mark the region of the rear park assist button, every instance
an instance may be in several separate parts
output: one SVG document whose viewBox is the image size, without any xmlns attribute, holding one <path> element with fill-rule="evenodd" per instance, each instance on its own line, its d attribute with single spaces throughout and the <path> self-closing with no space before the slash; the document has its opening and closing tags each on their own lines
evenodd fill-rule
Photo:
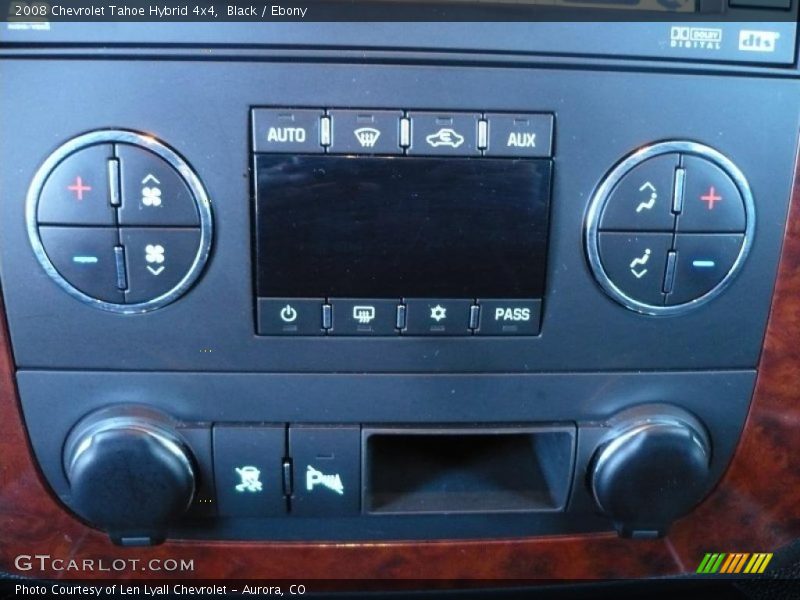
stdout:
<svg viewBox="0 0 800 600">
<path fill-rule="evenodd" d="M 293 335 L 300 336 L 323 335 L 325 331 L 323 327 L 323 299 L 273 298 L 258 298 L 258 335 Z"/>
<path fill-rule="evenodd" d="M 479 324 L 476 334 L 481 335 L 495 335 L 499 336 L 522 335 L 538 335 L 540 328 L 540 322 L 541 300 L 479 300 L 480 311 Z"/>
<path fill-rule="evenodd" d="M 361 465 L 360 454 L 361 433 L 359 427 L 309 426 L 290 426 L 289 431 L 289 450 L 294 468 L 292 504 L 292 513 L 299 516 L 317 517 L 330 516 L 353 516 L 359 514 L 361 493 L 360 476 Z"/>
</svg>

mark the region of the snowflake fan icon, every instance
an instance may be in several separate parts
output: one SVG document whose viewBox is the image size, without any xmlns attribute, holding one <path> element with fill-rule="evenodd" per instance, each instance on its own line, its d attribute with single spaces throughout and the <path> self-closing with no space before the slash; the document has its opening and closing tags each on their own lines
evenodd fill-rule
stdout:
<svg viewBox="0 0 800 600">
<path fill-rule="evenodd" d="M 165 259 L 165 250 L 163 246 L 159 244 L 154 245 L 146 245 L 145 250 L 145 256 L 146 262 L 151 263 L 163 263 Z"/>
<path fill-rule="evenodd" d="M 161 196 L 161 192 L 160 188 L 156 187 L 142 187 L 142 196 L 141 201 L 144 206 L 153 207 L 159 207 L 162 203 Z"/>
</svg>

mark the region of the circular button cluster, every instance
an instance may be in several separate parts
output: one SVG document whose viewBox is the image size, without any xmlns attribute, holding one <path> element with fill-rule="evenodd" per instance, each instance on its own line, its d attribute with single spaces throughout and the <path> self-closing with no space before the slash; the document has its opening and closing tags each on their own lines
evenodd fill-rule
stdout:
<svg viewBox="0 0 800 600">
<path fill-rule="evenodd" d="M 185 293 L 198 277 L 207 259 L 211 245 L 212 223 L 209 201 L 200 180 L 183 160 L 172 150 L 151 137 L 128 131 L 109 130 L 89 133 L 70 140 L 55 151 L 37 171 L 28 193 L 26 216 L 29 236 L 38 260 L 53 279 L 71 295 L 98 308 L 121 313 L 140 313 L 162 307 Z"/>
<path fill-rule="evenodd" d="M 752 243 L 755 221 L 753 198 L 745 177 L 731 161 L 712 148 L 692 142 L 675 141 L 660 143 L 641 149 L 624 160 L 607 175 L 591 201 L 585 232 L 588 258 L 595 277 L 606 292 L 623 306 L 641 313 L 655 315 L 678 314 L 709 301 L 721 293 L 741 267 Z"/>
</svg>

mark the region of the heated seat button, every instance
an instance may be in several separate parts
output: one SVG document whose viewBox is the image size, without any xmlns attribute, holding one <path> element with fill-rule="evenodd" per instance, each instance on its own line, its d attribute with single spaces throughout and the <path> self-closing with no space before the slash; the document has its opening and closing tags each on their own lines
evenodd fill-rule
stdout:
<svg viewBox="0 0 800 600">
<path fill-rule="evenodd" d="M 257 307 L 258 313 L 258 335 L 324 335 L 323 322 L 324 299 L 285 298 L 259 298 Z"/>
<path fill-rule="evenodd" d="M 124 248 L 128 287 L 126 293 L 126 302 L 130 304 L 148 301 L 159 297 L 174 288 L 188 273 L 197 255 L 200 242 L 200 230 L 180 228 L 120 228 L 120 238 Z"/>
<path fill-rule="evenodd" d="M 676 241 L 676 263 L 674 281 L 671 292 L 667 298 L 667 305 L 683 304 L 701 297 L 718 285 L 728 274 L 740 253 L 743 242 L 743 235 L 729 234 L 678 234 Z"/>
<path fill-rule="evenodd" d="M 403 115 L 402 111 L 341 110 L 330 110 L 329 114 L 331 121 L 332 132 L 329 153 L 346 154 L 402 154 L 399 135 L 400 120 Z"/>
<path fill-rule="evenodd" d="M 40 227 L 39 235 L 48 258 L 58 272 L 74 287 L 90 297 L 113 303 L 124 303 L 124 297 L 118 286 L 118 276 L 115 255 L 115 248 L 118 244 L 117 230 L 113 228 L 75 227 Z"/>
<path fill-rule="evenodd" d="M 252 113 L 253 139 L 253 147 L 255 152 L 283 153 L 323 153 L 324 149 L 321 143 L 321 120 L 324 114 L 322 110 L 310 109 L 254 109 Z"/>
<path fill-rule="evenodd" d="M 743 200 L 735 183 L 722 169 L 709 161 L 695 156 L 684 156 L 685 180 L 684 196 L 677 228 L 679 232 L 741 232 L 745 230 L 746 218 Z"/>
<path fill-rule="evenodd" d="M 517 335 L 538 335 L 540 327 L 541 300 L 490 300 L 484 299 L 477 302 L 480 308 L 479 319 L 479 326 L 476 330 L 477 335 L 494 335 L 498 336 Z"/>
<path fill-rule="evenodd" d="M 223 517 L 261 517 L 280 516 L 286 513 L 286 502 L 283 485 L 282 467 L 285 451 L 285 428 L 281 426 L 238 426 L 218 425 L 213 427 L 213 448 L 215 481 L 219 515 Z"/>
<path fill-rule="evenodd" d="M 113 147 L 109 144 L 90 146 L 73 153 L 56 166 L 47 178 L 40 195 L 38 206 L 38 223 L 46 224 L 107 225 L 112 227 L 115 223 L 115 212 L 111 204 L 111 184 L 116 185 L 114 174 L 109 168 L 109 162 L 113 157 Z"/>
<path fill-rule="evenodd" d="M 476 156 L 480 154 L 477 144 L 477 137 L 479 114 L 465 113 L 442 113 L 414 112 L 409 114 L 411 125 L 411 144 L 408 150 L 409 155 L 433 155 Z"/>
<path fill-rule="evenodd" d="M 177 226 L 199 226 L 199 219 L 194 198 L 188 187 L 177 171 L 161 157 L 144 149 L 125 144 L 118 144 L 117 151 L 120 167 L 121 197 L 122 203 L 119 213 L 119 222 L 124 225 Z"/>
<path fill-rule="evenodd" d="M 667 256 L 672 244 L 672 234 L 639 233 L 617 233 L 601 232 L 599 238 L 600 259 L 604 270 L 612 284 L 631 299 L 651 305 L 662 305 L 664 301 L 664 287 Z"/>
<path fill-rule="evenodd" d="M 380 299 L 376 300 L 362 299 L 332 299 L 331 303 L 333 310 L 333 317 L 331 334 L 338 335 L 393 335 L 397 333 L 397 309 L 399 302 L 395 300 Z"/>
<path fill-rule="evenodd" d="M 468 335 L 470 331 L 470 310 L 473 303 L 471 300 L 453 299 L 406 299 L 405 303 L 406 307 L 406 327 L 403 333 L 409 335 Z"/>
<path fill-rule="evenodd" d="M 674 179 L 679 160 L 679 154 L 668 154 L 649 159 L 641 163 L 625 174 L 612 190 L 605 206 L 600 223 L 600 230 L 637 231 L 673 231 L 674 217 L 672 212 Z"/>
<path fill-rule="evenodd" d="M 509 157 L 551 157 L 552 150 L 553 116 L 546 114 L 532 114 L 528 115 L 520 114 L 486 114 L 486 120 L 488 124 L 488 145 L 486 149 L 486 156 Z"/>
<path fill-rule="evenodd" d="M 358 514 L 360 509 L 360 439 L 360 427 L 310 426 L 291 426 L 289 430 L 289 449 L 294 471 L 293 478 L 292 513 L 301 516 L 345 516 Z"/>
</svg>

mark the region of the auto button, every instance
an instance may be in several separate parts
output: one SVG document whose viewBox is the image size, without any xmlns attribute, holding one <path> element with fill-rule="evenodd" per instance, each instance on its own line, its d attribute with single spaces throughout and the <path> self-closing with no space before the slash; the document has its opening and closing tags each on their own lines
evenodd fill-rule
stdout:
<svg viewBox="0 0 800 600">
<path fill-rule="evenodd" d="M 256 109 L 252 110 L 253 144 L 254 152 L 287 153 L 323 153 L 324 149 L 321 143 L 321 120 L 324 115 L 323 110 L 309 109 Z"/>
</svg>

